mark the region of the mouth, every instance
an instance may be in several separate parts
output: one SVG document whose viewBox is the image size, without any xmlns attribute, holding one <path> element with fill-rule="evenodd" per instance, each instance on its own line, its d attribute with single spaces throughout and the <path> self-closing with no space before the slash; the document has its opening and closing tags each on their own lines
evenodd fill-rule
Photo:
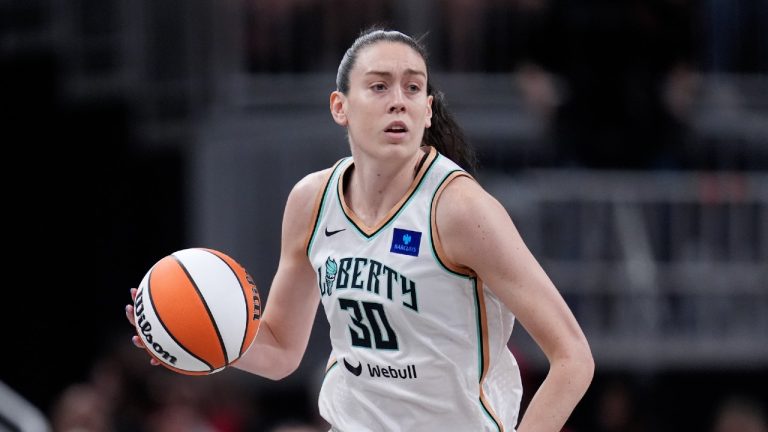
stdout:
<svg viewBox="0 0 768 432">
<path fill-rule="evenodd" d="M 388 135 L 396 136 L 398 137 L 408 132 L 408 129 L 404 122 L 396 121 L 389 124 L 384 131 Z"/>
</svg>

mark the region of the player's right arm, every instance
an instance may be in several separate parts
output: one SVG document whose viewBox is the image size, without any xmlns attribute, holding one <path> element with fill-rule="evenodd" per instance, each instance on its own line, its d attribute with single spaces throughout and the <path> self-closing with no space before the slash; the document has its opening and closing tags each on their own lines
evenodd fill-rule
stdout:
<svg viewBox="0 0 768 432">
<path fill-rule="evenodd" d="M 260 322 L 260 327 L 249 350 L 232 365 L 237 368 L 275 380 L 283 378 L 293 372 L 298 366 L 305 352 L 319 302 L 319 290 L 315 287 L 316 277 L 306 254 L 306 240 L 312 226 L 316 199 L 331 169 L 308 175 L 295 186 L 289 195 L 283 218 L 280 260 Z M 133 305 L 127 305 L 125 310 L 128 321 L 135 326 L 133 314 Z M 132 340 L 137 347 L 144 348 L 140 338 L 134 335 Z M 136 288 L 131 288 L 131 296 L 135 300 Z M 151 358 L 152 365 L 160 365 L 156 358 Z"/>
<path fill-rule="evenodd" d="M 312 226 L 316 200 L 318 194 L 324 184 L 328 170 L 308 175 L 293 188 L 287 200 L 282 227 L 281 253 L 278 268 L 270 289 L 258 331 L 253 343 L 248 352 L 233 365 L 237 368 L 275 380 L 283 378 L 292 373 L 298 367 L 306 349 L 319 303 L 319 291 L 316 287 L 316 276 L 306 253 L 306 240 Z"/>
</svg>

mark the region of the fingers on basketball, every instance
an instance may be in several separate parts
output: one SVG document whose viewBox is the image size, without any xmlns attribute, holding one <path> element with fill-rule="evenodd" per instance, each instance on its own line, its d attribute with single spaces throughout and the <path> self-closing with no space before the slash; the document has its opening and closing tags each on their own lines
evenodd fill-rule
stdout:
<svg viewBox="0 0 768 432">
<path fill-rule="evenodd" d="M 134 307 L 132 303 L 128 305 L 126 305 L 125 310 L 126 316 L 130 324 L 135 327 Z M 146 351 L 146 347 L 141 339 L 138 335 L 133 335 L 131 339 L 133 345 L 137 347 Z M 150 365 L 156 366 L 161 363 L 157 360 L 147 352 L 150 357 Z M 132 287 L 130 290 L 132 301 L 135 301 L 137 289 Z"/>
</svg>

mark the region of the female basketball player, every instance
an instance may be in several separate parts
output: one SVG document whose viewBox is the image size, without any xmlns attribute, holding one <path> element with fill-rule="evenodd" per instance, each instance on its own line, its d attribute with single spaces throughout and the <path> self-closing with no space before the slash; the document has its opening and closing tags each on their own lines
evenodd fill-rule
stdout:
<svg viewBox="0 0 768 432">
<path fill-rule="evenodd" d="M 458 165 L 471 166 L 471 157 L 459 129 L 442 106 L 441 95 L 430 86 L 425 51 L 419 42 L 399 32 L 375 30 L 362 34 L 345 54 L 337 74 L 337 90 L 329 96 L 332 119 L 347 130 L 352 155 L 329 169 L 306 176 L 290 192 L 284 215 L 280 260 L 255 343 L 235 367 L 272 379 L 281 379 L 296 370 L 307 346 L 318 302 L 322 303 L 329 321 L 332 353 L 319 398 L 320 412 L 335 430 L 349 432 L 372 431 L 515 431 L 522 390 L 517 363 L 506 346 L 516 317 L 549 358 L 550 368 L 518 427 L 518 432 L 559 431 L 590 384 L 594 367 L 587 341 L 566 303 L 525 245 L 504 208 Z"/>
</svg>

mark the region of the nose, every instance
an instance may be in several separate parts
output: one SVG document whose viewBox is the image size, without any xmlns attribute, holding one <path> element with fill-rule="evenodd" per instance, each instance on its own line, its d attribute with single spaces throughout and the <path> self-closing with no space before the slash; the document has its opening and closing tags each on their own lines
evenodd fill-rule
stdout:
<svg viewBox="0 0 768 432">
<path fill-rule="evenodd" d="M 405 105 L 403 97 L 402 90 L 401 89 L 397 89 L 392 92 L 393 95 L 388 108 L 388 113 L 400 113 L 405 112 Z"/>
</svg>

